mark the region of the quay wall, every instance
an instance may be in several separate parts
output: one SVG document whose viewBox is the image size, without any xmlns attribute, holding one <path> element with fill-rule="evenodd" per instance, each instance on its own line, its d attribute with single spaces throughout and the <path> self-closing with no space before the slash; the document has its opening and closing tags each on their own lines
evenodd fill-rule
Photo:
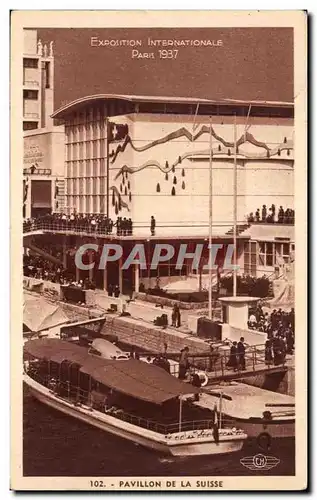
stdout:
<svg viewBox="0 0 317 500">
<path fill-rule="evenodd" d="M 147 324 L 145 321 L 135 319 L 131 317 L 120 317 L 112 314 L 108 314 L 100 335 L 107 335 L 112 334 L 117 336 L 119 341 L 123 343 L 133 345 L 139 348 L 150 351 L 158 351 L 162 350 L 164 343 L 167 343 L 169 352 L 180 351 L 183 347 L 188 346 L 191 354 L 204 352 L 209 353 L 209 345 L 202 340 L 194 336 L 168 329 L 164 329 Z M 100 316 L 100 311 L 85 308 L 71 304 L 61 302 L 60 305 L 71 321 L 78 321 Z"/>
<path fill-rule="evenodd" d="M 90 316 L 89 311 L 89 309 L 83 307 L 70 304 L 64 302 L 60 302 L 59 304 L 69 319 L 74 322 L 77 321 L 86 320 L 93 315 Z"/>
<path fill-rule="evenodd" d="M 202 340 L 187 334 L 172 331 L 168 329 L 163 329 L 159 327 L 152 327 L 131 318 L 123 318 L 110 315 L 106 317 L 106 321 L 101 333 L 106 334 L 115 334 L 121 342 L 151 351 L 159 351 L 163 349 L 164 343 L 167 343 L 169 352 L 180 351 L 183 347 L 188 346 L 191 354 L 204 352 L 209 353 L 209 345 Z"/>
<path fill-rule="evenodd" d="M 287 372 L 281 372 L 265 374 L 252 375 L 240 380 L 243 382 L 252 386 L 258 387 L 263 389 L 293 396 L 295 396 L 295 372 L 294 367 L 288 366 Z"/>
</svg>

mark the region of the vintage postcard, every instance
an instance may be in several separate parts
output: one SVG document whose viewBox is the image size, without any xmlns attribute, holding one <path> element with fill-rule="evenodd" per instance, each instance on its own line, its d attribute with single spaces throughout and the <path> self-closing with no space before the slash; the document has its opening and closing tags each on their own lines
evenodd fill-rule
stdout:
<svg viewBox="0 0 317 500">
<path fill-rule="evenodd" d="M 182 11 L 178 12 L 134 11 L 13 11 L 11 21 L 11 119 L 12 366 L 11 487 L 15 490 L 160 491 L 303 490 L 307 488 L 307 325 L 306 319 L 307 203 L 307 67 L 307 17 L 304 11 Z"/>
</svg>

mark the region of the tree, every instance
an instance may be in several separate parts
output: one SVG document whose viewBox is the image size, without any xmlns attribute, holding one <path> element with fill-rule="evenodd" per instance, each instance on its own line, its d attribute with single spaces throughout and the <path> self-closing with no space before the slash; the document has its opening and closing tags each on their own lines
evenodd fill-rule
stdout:
<svg viewBox="0 0 317 500">
<path fill-rule="evenodd" d="M 112 206 L 115 206 L 115 192 L 116 191 L 112 190 Z"/>
<path fill-rule="evenodd" d="M 160 185 L 161 184 L 157 183 L 156 190 L 156 192 L 160 192 Z"/>
<path fill-rule="evenodd" d="M 173 164 L 172 168 L 172 172 L 175 173 L 175 166 Z"/>
<path fill-rule="evenodd" d="M 182 176 L 185 177 L 185 171 L 183 167 L 182 172 Z"/>
<path fill-rule="evenodd" d="M 183 180 L 182 184 L 182 188 L 184 191 L 185 187 L 185 183 Z"/>
<path fill-rule="evenodd" d="M 116 200 L 115 205 L 115 214 L 118 215 L 118 204 Z"/>
<path fill-rule="evenodd" d="M 169 166 L 168 161 L 165 162 L 165 167 L 166 169 L 170 167 Z"/>
<path fill-rule="evenodd" d="M 173 186 L 172 188 L 171 195 L 174 196 L 176 195 L 175 187 Z"/>
<path fill-rule="evenodd" d="M 130 181 L 128 181 L 128 189 L 130 189 Z"/>
<path fill-rule="evenodd" d="M 120 184 L 120 191 L 122 194 L 122 188 L 123 190 L 122 184 Z"/>
<path fill-rule="evenodd" d="M 129 200 L 131 203 L 132 196 L 131 192 L 129 192 Z"/>
<path fill-rule="evenodd" d="M 128 194 L 127 191 L 127 186 L 125 186 L 125 189 L 124 194 L 127 195 Z"/>
<path fill-rule="evenodd" d="M 177 185 L 175 184 L 177 184 L 177 179 L 175 175 L 173 179 L 173 184 Z"/>
<path fill-rule="evenodd" d="M 168 180 L 169 176 L 168 178 L 168 173 L 166 172 L 165 176 L 165 180 Z"/>
</svg>

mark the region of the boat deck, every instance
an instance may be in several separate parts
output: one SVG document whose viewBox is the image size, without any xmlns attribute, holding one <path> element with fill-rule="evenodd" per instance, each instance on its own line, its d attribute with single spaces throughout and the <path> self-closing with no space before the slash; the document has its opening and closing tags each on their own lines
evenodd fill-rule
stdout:
<svg viewBox="0 0 317 500">
<path fill-rule="evenodd" d="M 195 402 L 195 406 L 202 408 L 213 408 L 216 403 L 219 410 L 220 399 L 220 393 L 222 396 L 221 404 L 223 412 L 240 419 L 259 418 L 263 418 L 263 411 L 270 411 L 275 418 L 294 418 L 295 414 L 295 398 L 291 396 L 267 390 L 257 387 L 242 383 L 225 383 L 215 384 L 205 389 L 205 392 L 200 397 L 199 401 Z"/>
</svg>

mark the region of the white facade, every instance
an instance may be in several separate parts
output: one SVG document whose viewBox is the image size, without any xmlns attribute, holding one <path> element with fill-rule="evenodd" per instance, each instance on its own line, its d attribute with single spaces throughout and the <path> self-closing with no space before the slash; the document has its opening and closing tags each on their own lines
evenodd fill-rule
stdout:
<svg viewBox="0 0 317 500">
<path fill-rule="evenodd" d="M 117 216 L 131 217 L 140 234 L 147 232 L 151 215 L 155 217 L 160 236 L 185 235 L 207 235 L 209 215 L 209 162 L 210 140 L 208 117 L 197 117 L 194 135 L 199 136 L 192 141 L 193 117 L 188 115 L 132 114 L 109 117 L 111 123 L 128 126 L 128 135 L 120 141 L 109 142 L 109 179 L 107 179 L 107 110 L 88 108 L 74 115 L 73 119 L 66 122 L 66 206 L 72 211 L 83 213 L 107 213 L 107 188 L 109 188 L 109 216 L 115 220 Z M 245 138 L 245 119 L 237 119 L 237 137 L 240 142 L 237 157 L 237 201 L 238 223 L 244 223 L 247 215 L 263 205 L 290 208 L 294 206 L 293 167 L 293 119 L 255 117 L 249 119 L 247 134 Z M 233 226 L 234 164 L 234 130 L 232 117 L 217 116 L 212 118 L 213 135 L 212 142 L 213 157 L 212 170 L 213 225 L 215 234 L 223 234 Z M 171 195 L 174 187 L 175 195 Z"/>
<path fill-rule="evenodd" d="M 193 117 L 170 115 L 144 115 L 135 114 L 113 118 L 117 124 L 127 123 L 131 139 L 122 152 L 124 141 L 110 143 L 109 189 L 116 194 L 110 201 L 110 216 L 116 219 L 116 201 L 122 208 L 119 215 L 123 217 L 131 217 L 135 225 L 148 227 L 150 216 L 155 215 L 159 234 L 163 236 L 184 235 L 207 235 L 209 219 L 209 177 L 210 173 L 209 154 L 210 148 L 209 119 L 200 117 L 196 120 L 194 136 L 200 135 L 196 140 L 192 140 Z M 240 118 L 237 124 L 237 139 L 243 142 L 238 148 L 237 161 L 237 201 L 238 223 L 244 223 L 248 214 L 262 208 L 263 203 L 269 208 L 274 203 L 276 207 L 293 208 L 294 200 L 293 173 L 293 122 L 285 119 L 252 118 L 248 122 L 248 136 L 244 139 L 245 121 Z M 234 162 L 234 150 L 233 146 L 234 136 L 233 118 L 217 116 L 212 118 L 213 137 L 211 146 L 213 152 L 212 173 L 213 225 L 215 234 L 223 234 L 233 226 Z M 175 195 L 171 195 L 174 187 Z"/>
<path fill-rule="evenodd" d="M 262 239 L 251 231 L 256 224 L 247 229 L 247 216 L 266 205 L 268 211 L 273 203 L 277 213 L 280 206 L 285 209 L 294 209 L 294 133 L 293 110 L 291 104 L 264 106 L 249 103 L 229 105 L 202 102 L 196 117 L 194 100 L 137 96 L 104 95 L 87 96 L 57 110 L 53 116 L 65 121 L 66 167 L 65 205 L 68 212 L 106 214 L 115 221 L 118 217 L 132 218 L 133 224 L 133 238 L 148 238 L 150 234 L 150 219 L 153 214 L 156 221 L 155 238 L 167 240 L 190 238 L 194 241 L 208 241 L 209 217 L 210 171 L 212 169 L 212 236 L 226 243 L 232 242 L 234 218 L 234 153 L 235 133 L 237 144 L 237 220 L 239 227 L 238 263 L 242 272 L 254 275 L 273 274 L 281 256 L 288 262 L 294 249 L 294 226 L 282 224 L 261 224 L 267 237 Z M 210 149 L 212 152 L 212 160 L 210 169 Z"/>
<path fill-rule="evenodd" d="M 51 116 L 53 112 L 54 65 L 53 48 L 52 42 L 44 43 L 37 38 L 37 30 L 29 29 L 24 29 L 24 36 L 23 73 L 23 130 L 30 130 L 52 126 L 53 122 Z"/>
<path fill-rule="evenodd" d="M 43 43 L 37 36 L 37 30 L 24 29 L 23 79 L 23 129 L 24 133 L 23 198 L 23 214 L 24 218 L 36 216 L 42 213 L 60 211 L 64 209 L 64 173 L 65 165 L 64 126 L 54 126 L 52 117 L 53 109 L 54 77 L 54 58 L 52 42 Z"/>
<path fill-rule="evenodd" d="M 60 212 L 64 206 L 64 172 L 65 166 L 64 161 L 64 126 L 56 126 L 49 129 L 43 129 L 30 131 L 24 133 L 24 181 L 27 182 L 28 190 L 25 211 L 25 217 L 28 218 L 34 215 L 34 209 L 47 209 L 51 212 Z M 50 184 L 50 189 L 48 186 L 48 181 Z"/>
</svg>

